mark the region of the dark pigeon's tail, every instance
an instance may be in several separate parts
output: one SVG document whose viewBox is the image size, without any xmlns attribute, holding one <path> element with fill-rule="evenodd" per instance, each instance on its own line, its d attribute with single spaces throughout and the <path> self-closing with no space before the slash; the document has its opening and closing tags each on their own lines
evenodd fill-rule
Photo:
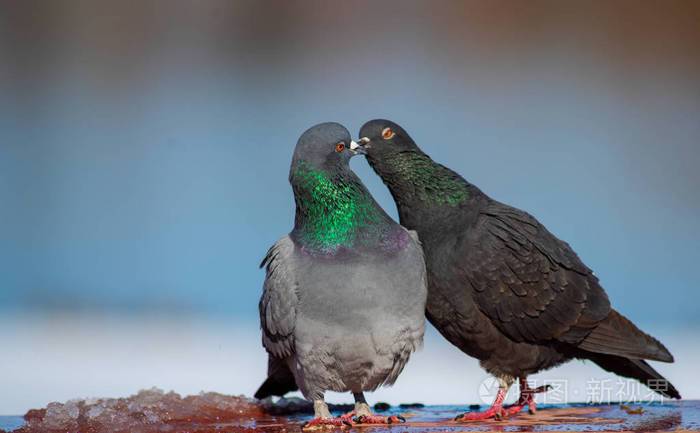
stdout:
<svg viewBox="0 0 700 433">
<path fill-rule="evenodd" d="M 680 399 L 680 393 L 670 382 L 648 364 L 644 359 L 655 360 L 665 362 L 673 362 L 673 356 L 662 343 L 653 337 L 643 332 L 630 321 L 615 310 L 611 310 L 610 314 L 578 345 L 578 349 L 584 349 L 580 357 L 590 359 L 604 369 L 622 376 L 635 379 L 646 385 L 651 389 L 666 397 Z"/>
<path fill-rule="evenodd" d="M 593 354 L 589 358 L 604 369 L 622 376 L 635 379 L 639 381 L 654 391 L 668 398 L 681 399 L 679 391 L 664 377 L 643 360 L 639 359 L 630 359 L 622 357 L 607 355 Z"/>
<path fill-rule="evenodd" d="M 613 309 L 610 313 L 577 347 L 590 352 L 634 359 L 646 359 L 667 362 L 674 362 L 673 356 L 662 343 L 653 337 L 643 332 L 628 319 Z"/>
<path fill-rule="evenodd" d="M 268 378 L 263 383 L 256 392 L 254 398 L 261 399 L 271 396 L 282 396 L 289 392 L 298 390 L 293 374 L 289 369 L 286 363 L 277 361 L 270 357 L 270 362 L 268 374 Z"/>
</svg>

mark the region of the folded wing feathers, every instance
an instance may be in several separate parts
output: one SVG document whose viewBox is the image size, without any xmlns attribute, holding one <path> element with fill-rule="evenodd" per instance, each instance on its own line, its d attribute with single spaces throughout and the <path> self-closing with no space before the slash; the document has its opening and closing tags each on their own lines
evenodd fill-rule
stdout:
<svg viewBox="0 0 700 433">
<path fill-rule="evenodd" d="M 613 355 L 636 359 L 647 359 L 673 363 L 673 356 L 659 341 L 639 329 L 630 321 L 613 309 L 609 316 L 604 320 L 579 344 L 579 348 L 592 352 Z"/>
</svg>

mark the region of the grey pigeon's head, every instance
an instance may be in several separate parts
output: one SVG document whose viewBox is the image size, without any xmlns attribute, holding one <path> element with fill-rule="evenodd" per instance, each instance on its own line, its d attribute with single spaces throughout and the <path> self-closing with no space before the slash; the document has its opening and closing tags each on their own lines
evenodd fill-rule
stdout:
<svg viewBox="0 0 700 433">
<path fill-rule="evenodd" d="M 310 128 L 302 134 L 296 146 L 290 171 L 290 182 L 294 191 L 296 207 L 295 226 L 291 237 L 309 251 L 333 253 L 365 243 L 373 244 L 387 234 L 393 222 L 377 204 L 359 179 L 348 166 L 350 158 L 359 153 L 364 153 L 364 149 L 352 140 L 346 128 L 337 123 L 323 123 Z"/>
<path fill-rule="evenodd" d="M 294 153 L 291 168 L 292 172 L 302 164 L 310 168 L 330 173 L 348 170 L 350 158 L 359 153 L 364 153 L 364 150 L 353 141 L 348 130 L 339 123 L 328 122 L 316 125 L 305 131 L 298 140 Z"/>
<path fill-rule="evenodd" d="M 366 122 L 360 129 L 359 142 L 365 151 L 369 162 L 382 160 L 393 156 L 398 153 L 405 152 L 421 152 L 413 140 L 406 132 L 403 128 L 394 122 L 383 119 L 377 119 Z"/>
</svg>

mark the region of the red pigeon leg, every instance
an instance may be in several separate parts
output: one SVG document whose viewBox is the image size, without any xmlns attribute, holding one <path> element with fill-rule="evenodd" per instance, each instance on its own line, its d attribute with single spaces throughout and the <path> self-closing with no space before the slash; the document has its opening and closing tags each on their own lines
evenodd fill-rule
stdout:
<svg viewBox="0 0 700 433">
<path fill-rule="evenodd" d="M 509 416 L 519 413 L 525 406 L 528 406 L 528 410 L 530 414 L 536 414 L 536 403 L 534 397 L 535 394 L 545 392 L 551 388 L 551 385 L 546 385 L 535 388 L 530 388 L 525 377 L 522 378 L 520 378 L 520 396 L 517 403 L 505 409 L 506 415 Z"/>
<path fill-rule="evenodd" d="M 504 415 L 503 402 L 507 394 L 508 388 L 505 384 L 501 384 L 494 401 L 491 407 L 485 411 L 477 412 L 467 412 L 455 418 L 455 421 L 462 422 L 475 421 L 491 419 L 499 419 Z"/>
</svg>

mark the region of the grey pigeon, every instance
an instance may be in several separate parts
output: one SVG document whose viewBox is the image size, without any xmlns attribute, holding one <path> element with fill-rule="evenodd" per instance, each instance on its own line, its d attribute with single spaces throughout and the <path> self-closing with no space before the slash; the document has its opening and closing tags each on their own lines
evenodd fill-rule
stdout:
<svg viewBox="0 0 700 433">
<path fill-rule="evenodd" d="M 266 268 L 266 277 L 259 307 L 263 344 L 269 354 L 268 378 L 256 393 L 257 398 L 283 394 L 298 387 L 306 398 L 313 401 L 315 417 L 306 427 L 329 425 L 342 426 L 353 420 L 362 423 L 397 422 L 398 418 L 373 416 L 362 393 L 394 383 L 411 355 L 423 342 L 427 282 L 423 253 L 416 234 L 401 227 L 384 212 L 349 166 L 350 158 L 361 150 L 344 127 L 336 123 L 323 123 L 307 130 L 300 138 L 295 149 L 289 177 L 294 193 L 296 208 L 294 229 L 271 247 L 261 265 Z M 353 393 L 356 403 L 354 412 L 339 418 L 332 418 L 323 397 L 327 390 Z"/>
<path fill-rule="evenodd" d="M 527 376 L 574 358 L 591 360 L 607 371 L 638 380 L 664 396 L 681 398 L 676 388 L 648 364 L 645 359 L 673 362 L 673 357 L 659 341 L 641 331 L 629 320 L 613 309 L 598 279 L 569 246 L 550 232 L 532 216 L 523 211 L 495 201 L 450 169 L 435 162 L 419 148 L 402 127 L 388 120 L 372 120 L 361 128 L 359 141 L 365 148 L 370 165 L 388 187 L 396 203 L 402 226 L 418 232 L 425 252 L 429 286 L 427 318 L 446 339 L 467 354 L 479 359 L 482 367 L 497 378 L 500 386 L 493 407 L 482 413 L 467 413 L 457 418 L 461 420 L 473 420 L 515 414 L 527 405 L 532 413 L 535 409 L 533 393 L 545 391 L 544 387 L 533 389 L 527 385 Z M 516 379 L 520 382 L 521 396 L 514 406 L 504 409 L 502 405 L 507 390 Z"/>
</svg>

